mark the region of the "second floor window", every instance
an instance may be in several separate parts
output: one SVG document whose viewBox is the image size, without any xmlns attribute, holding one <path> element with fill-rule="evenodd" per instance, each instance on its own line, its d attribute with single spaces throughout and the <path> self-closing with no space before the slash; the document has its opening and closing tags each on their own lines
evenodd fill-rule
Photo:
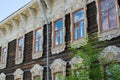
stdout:
<svg viewBox="0 0 120 80">
<path fill-rule="evenodd" d="M 1 63 L 5 63 L 6 62 L 7 52 L 7 48 L 5 46 L 2 50 L 1 55 Z"/>
<path fill-rule="evenodd" d="M 42 48 L 42 29 L 39 29 L 35 31 L 35 52 L 39 52 Z"/>
<path fill-rule="evenodd" d="M 54 42 L 55 46 L 62 44 L 63 44 L 63 32 L 64 34 L 63 29 L 63 20 L 62 19 L 55 22 L 54 32 L 55 30 L 54 34 L 55 32 L 54 37 Z"/>
<path fill-rule="evenodd" d="M 117 28 L 117 20 L 116 11 L 115 0 L 100 0 L 100 7 L 99 5 L 100 11 L 100 17 L 101 25 L 100 23 L 101 27 L 101 31 L 104 32 L 102 31 L 107 31 L 112 29 Z"/>
<path fill-rule="evenodd" d="M 17 53 L 16 57 L 18 58 L 22 58 L 23 57 L 23 53 L 24 43 L 24 38 L 22 37 L 18 39 L 18 44 Z"/>
<path fill-rule="evenodd" d="M 82 9 L 78 11 L 73 14 L 74 20 L 73 18 L 74 21 L 74 25 L 73 23 L 74 26 L 73 27 L 74 35 L 73 33 L 74 39 L 75 40 L 77 40 L 84 37 L 84 10 Z"/>
</svg>

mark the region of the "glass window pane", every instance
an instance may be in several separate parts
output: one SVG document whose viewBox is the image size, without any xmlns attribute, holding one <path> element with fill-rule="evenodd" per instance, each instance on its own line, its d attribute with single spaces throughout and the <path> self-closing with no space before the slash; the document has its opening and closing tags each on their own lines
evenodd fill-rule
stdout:
<svg viewBox="0 0 120 80">
<path fill-rule="evenodd" d="M 63 44 L 63 30 L 60 30 L 60 44 Z"/>
<path fill-rule="evenodd" d="M 6 57 L 7 53 L 7 48 L 4 48 L 3 50 L 2 61 L 4 63 L 7 56 Z"/>
<path fill-rule="evenodd" d="M 79 39 L 79 27 L 75 27 L 74 31 L 75 33 L 74 37 L 75 35 L 75 39 Z"/>
<path fill-rule="evenodd" d="M 63 74 L 61 73 L 57 73 L 55 76 L 55 80 L 64 80 Z"/>
<path fill-rule="evenodd" d="M 59 43 L 59 36 L 56 35 L 55 40 L 55 45 L 58 45 Z"/>
<path fill-rule="evenodd" d="M 84 37 L 84 22 L 83 20 L 80 24 L 80 28 L 81 32 L 80 30 L 80 36 L 81 38 Z"/>
<path fill-rule="evenodd" d="M 36 76 L 34 80 L 41 80 L 40 77 L 41 76 Z"/>
<path fill-rule="evenodd" d="M 116 12 L 115 8 L 114 8 L 110 10 L 109 13 L 110 26 L 110 28 L 116 28 L 117 26 L 117 21 Z"/>
<path fill-rule="evenodd" d="M 18 58 L 21 58 L 22 56 L 22 55 L 23 51 L 22 53 L 23 49 L 24 39 L 25 38 L 21 37 L 18 42 Z"/>
<path fill-rule="evenodd" d="M 120 80 L 120 77 L 117 75 L 120 75 L 120 64 L 111 64 L 106 67 L 106 72 L 107 80 Z"/>
<path fill-rule="evenodd" d="M 109 30 L 108 17 L 109 16 L 104 16 L 106 17 L 102 17 L 102 30 L 104 31 Z"/>
<path fill-rule="evenodd" d="M 78 22 L 83 19 L 84 19 L 84 11 L 82 10 L 79 11 L 74 14 L 74 23 Z"/>
<path fill-rule="evenodd" d="M 58 30 L 63 28 L 63 20 L 58 20 L 55 24 L 55 30 Z"/>
</svg>

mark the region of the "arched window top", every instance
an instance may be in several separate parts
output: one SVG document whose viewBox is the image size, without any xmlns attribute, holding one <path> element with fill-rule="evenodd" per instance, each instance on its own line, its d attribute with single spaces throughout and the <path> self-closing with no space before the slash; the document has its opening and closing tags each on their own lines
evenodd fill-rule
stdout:
<svg viewBox="0 0 120 80">
<path fill-rule="evenodd" d="M 33 78 L 40 78 L 40 80 L 43 80 L 43 70 L 44 68 L 38 64 L 36 64 L 32 67 L 34 68 L 31 68 L 30 72 L 32 73 L 32 80 L 36 80 Z"/>
<path fill-rule="evenodd" d="M 3 73 L 1 73 L 0 76 L 0 80 L 6 80 L 6 75 Z"/>
<path fill-rule="evenodd" d="M 53 73 L 61 71 L 65 71 L 63 70 L 66 69 L 66 62 L 64 60 L 60 59 L 56 59 L 56 61 L 55 59 L 53 63 L 52 63 L 50 68 L 51 68 Z"/>
<path fill-rule="evenodd" d="M 20 68 L 18 69 L 14 72 L 14 80 L 21 79 L 19 80 L 23 80 L 23 72 L 24 74 L 23 70 L 21 70 Z"/>
<path fill-rule="evenodd" d="M 76 69 L 78 67 L 80 66 L 76 66 L 74 65 L 81 64 L 82 64 L 83 60 L 83 58 L 79 57 L 73 57 L 69 63 L 70 63 L 72 69 Z"/>
<path fill-rule="evenodd" d="M 110 61 L 120 61 L 119 57 L 120 57 L 120 48 L 116 47 L 116 46 L 109 46 L 104 49 L 100 54 L 100 57 L 99 57 L 101 62 L 103 61 L 103 62 L 110 62 Z M 103 60 L 101 61 L 101 60 Z"/>
</svg>

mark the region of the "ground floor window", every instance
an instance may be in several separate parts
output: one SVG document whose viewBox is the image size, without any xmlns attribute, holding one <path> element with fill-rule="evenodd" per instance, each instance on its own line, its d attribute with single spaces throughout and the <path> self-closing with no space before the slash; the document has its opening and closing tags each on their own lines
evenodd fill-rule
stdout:
<svg viewBox="0 0 120 80">
<path fill-rule="evenodd" d="M 106 74 L 105 75 L 107 80 L 120 80 L 120 64 L 110 64 L 105 67 L 105 72 Z"/>
<path fill-rule="evenodd" d="M 36 76 L 35 75 L 34 80 L 41 80 L 40 76 Z"/>
</svg>

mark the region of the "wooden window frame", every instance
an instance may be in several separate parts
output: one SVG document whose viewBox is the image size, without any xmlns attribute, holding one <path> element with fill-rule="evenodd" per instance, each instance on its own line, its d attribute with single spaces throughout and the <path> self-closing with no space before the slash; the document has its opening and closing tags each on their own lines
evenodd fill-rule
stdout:
<svg viewBox="0 0 120 80">
<path fill-rule="evenodd" d="M 34 54 L 39 53 L 37 52 L 41 52 L 41 50 L 37 51 L 36 50 L 36 41 L 37 43 L 36 38 L 36 33 L 38 30 L 42 30 L 42 28 L 37 28 L 38 29 L 35 29 L 33 36 L 34 34 L 34 40 L 33 38 L 34 42 L 33 40 L 34 44 L 34 48 L 33 51 L 34 49 Z M 42 38 L 42 37 L 43 36 L 39 37 Z M 40 46 L 42 46 L 41 44 Z"/>
<path fill-rule="evenodd" d="M 109 29 L 108 30 L 103 30 L 103 26 L 102 26 L 102 16 L 101 14 L 103 11 L 101 11 L 101 1 L 99 1 L 99 3 L 98 3 L 98 7 L 100 11 L 99 11 L 100 31 L 101 33 L 107 32 L 118 28 L 118 27 L 114 27 L 114 28 L 110 29 L 110 19 L 109 19 L 110 15 L 109 15 L 109 12 L 111 9 L 104 10 L 104 11 L 107 11 L 107 13 L 108 15 L 107 15 L 107 18 L 108 18 L 108 27 L 109 27 Z M 118 11 L 116 10 L 116 0 L 114 0 L 115 4 L 114 4 L 115 11 Z M 117 16 L 116 16 L 116 21 L 117 21 Z M 118 23 L 116 25 L 118 25 Z M 112 8 L 113 9 L 113 8 Z"/>
<path fill-rule="evenodd" d="M 74 32 L 75 28 L 75 24 L 77 24 L 73 22 L 76 21 L 74 19 L 74 15 L 75 13 L 81 11 L 82 9 L 84 13 L 84 8 L 79 8 L 81 9 L 76 10 L 73 12 L 72 13 L 72 33 L 73 31 L 72 36 L 72 42 L 79 40 L 85 37 L 85 33 L 84 34 L 84 37 L 81 37 L 77 39 L 76 40 L 74 34 L 75 36 L 75 30 Z M 85 14 L 83 19 L 79 21 L 79 23 L 83 21 L 84 21 L 84 25 L 85 23 Z M 85 25 L 84 26 L 84 32 L 85 32 Z M 79 30 L 80 31 L 80 27 Z M 77 23 L 78 23 L 78 22 L 77 21 Z M 80 33 L 81 32 L 79 32 L 79 33 Z"/>
<path fill-rule="evenodd" d="M 53 36 L 53 47 L 57 47 L 57 46 L 60 46 L 63 45 L 65 43 L 63 42 L 63 44 L 60 44 L 60 30 L 63 30 L 63 32 L 64 32 L 64 21 L 63 18 L 60 18 L 54 21 L 54 36 Z M 63 28 L 58 30 L 55 30 L 56 26 L 55 26 L 57 21 L 62 20 L 63 21 Z M 56 45 L 56 40 L 55 39 L 56 39 L 56 32 L 59 32 L 59 42 L 58 45 Z M 64 33 L 63 33 L 63 37 L 64 37 Z M 65 41 L 63 40 L 63 41 Z"/>
<path fill-rule="evenodd" d="M 24 43 L 23 41 L 22 52 L 22 56 L 20 57 L 18 57 L 19 53 L 19 41 L 22 37 L 24 42 L 24 36 L 22 36 L 17 39 L 17 43 L 16 54 L 16 60 L 22 58 L 23 57 L 24 49 Z"/>
</svg>

